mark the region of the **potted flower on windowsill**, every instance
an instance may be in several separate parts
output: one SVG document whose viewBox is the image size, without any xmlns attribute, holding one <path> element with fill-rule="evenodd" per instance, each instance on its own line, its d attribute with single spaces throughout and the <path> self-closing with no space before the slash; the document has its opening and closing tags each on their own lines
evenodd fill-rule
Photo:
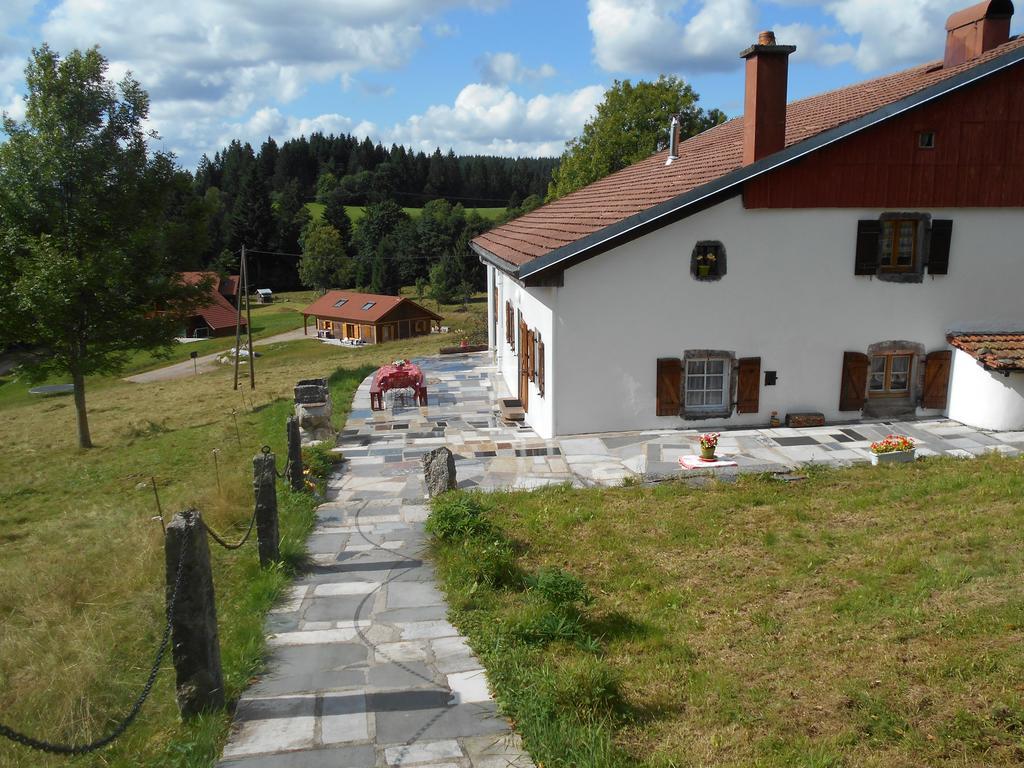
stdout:
<svg viewBox="0 0 1024 768">
<path fill-rule="evenodd" d="M 912 462 L 916 457 L 916 445 L 914 440 L 906 436 L 890 434 L 885 439 L 872 443 L 870 447 L 872 452 L 871 461 L 872 465 Z"/>
<path fill-rule="evenodd" d="M 714 461 L 716 458 L 715 454 L 721 433 L 705 433 L 698 436 L 701 450 L 700 455 L 701 460 L 708 461 Z"/>
<path fill-rule="evenodd" d="M 697 271 L 698 277 L 705 278 L 711 276 L 711 272 L 716 262 L 716 255 L 709 251 L 697 256 Z"/>
</svg>

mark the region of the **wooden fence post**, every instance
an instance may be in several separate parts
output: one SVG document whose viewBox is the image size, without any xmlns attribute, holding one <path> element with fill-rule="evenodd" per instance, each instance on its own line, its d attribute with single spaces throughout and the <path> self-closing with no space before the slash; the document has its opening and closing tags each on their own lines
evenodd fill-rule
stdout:
<svg viewBox="0 0 1024 768">
<path fill-rule="evenodd" d="M 276 491 L 276 463 L 274 454 L 265 448 L 263 452 L 253 457 L 253 481 L 255 496 L 255 509 L 259 556 L 261 565 L 265 567 L 279 560 L 279 540 L 278 513 Z"/>
<path fill-rule="evenodd" d="M 169 602 L 177 589 L 171 626 L 173 662 L 176 676 L 176 699 L 182 718 L 224 706 L 224 692 L 213 582 L 206 531 L 199 510 L 189 509 L 175 515 L 166 529 L 165 544 L 166 598 Z"/>
<path fill-rule="evenodd" d="M 301 440 L 298 420 L 294 415 L 288 417 L 286 426 L 288 447 L 288 466 L 287 473 L 291 489 L 295 491 L 302 491 L 304 487 L 303 463 L 301 451 Z"/>
</svg>

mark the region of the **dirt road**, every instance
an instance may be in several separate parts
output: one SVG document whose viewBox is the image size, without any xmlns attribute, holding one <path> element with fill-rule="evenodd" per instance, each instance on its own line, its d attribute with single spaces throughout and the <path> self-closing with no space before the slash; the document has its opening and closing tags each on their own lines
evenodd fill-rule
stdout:
<svg viewBox="0 0 1024 768">
<path fill-rule="evenodd" d="M 218 352 L 198 357 L 194 363 L 191 359 L 128 377 L 124 380 L 136 383 L 147 383 L 185 378 L 195 375 L 196 370 L 201 374 L 215 369 L 220 365 L 216 360 L 229 351 L 230 347 Z M 254 341 L 254 346 L 261 346 L 300 339 L 304 337 L 303 330 L 301 328 Z M 316 339 L 308 336 L 306 338 Z"/>
</svg>

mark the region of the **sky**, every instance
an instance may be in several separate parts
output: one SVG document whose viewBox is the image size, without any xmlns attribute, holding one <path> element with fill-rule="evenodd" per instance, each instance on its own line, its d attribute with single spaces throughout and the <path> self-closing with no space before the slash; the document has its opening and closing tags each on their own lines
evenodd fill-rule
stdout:
<svg viewBox="0 0 1024 768">
<path fill-rule="evenodd" d="M 130 71 L 151 95 L 150 125 L 161 137 L 153 146 L 174 153 L 187 169 L 236 138 L 258 145 L 269 135 L 279 142 L 301 134 L 346 132 L 429 152 L 435 149 L 513 156 L 561 155 L 567 140 L 579 134 L 605 91 L 616 80 L 655 79 L 659 73 L 679 75 L 694 87 L 704 108 L 717 107 L 734 117 L 742 110 L 743 74 L 738 53 L 754 42 L 759 30 L 773 29 L 780 43 L 798 45 L 790 69 L 790 98 L 801 98 L 943 56 L 945 18 L 973 0 L 770 0 L 347 0 L 47 0 L 3 0 L 0 21 L 0 108 L 18 120 L 24 115 L 24 67 L 33 47 L 45 42 L 60 53 L 99 44 L 115 80 Z M 1012 33 L 1024 31 L 1022 18 L 1014 17 Z"/>
</svg>

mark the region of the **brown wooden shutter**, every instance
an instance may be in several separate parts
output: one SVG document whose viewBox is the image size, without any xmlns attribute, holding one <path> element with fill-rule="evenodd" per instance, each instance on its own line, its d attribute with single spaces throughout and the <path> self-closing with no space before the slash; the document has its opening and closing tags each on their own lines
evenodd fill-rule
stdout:
<svg viewBox="0 0 1024 768">
<path fill-rule="evenodd" d="M 928 273 L 934 275 L 947 275 L 948 271 L 952 230 L 952 220 L 933 220 L 931 224 L 931 230 L 928 263 Z"/>
<path fill-rule="evenodd" d="M 526 342 L 527 350 L 526 352 L 528 364 L 528 376 L 531 381 L 536 381 L 536 367 L 534 340 L 535 336 L 534 331 L 528 330 L 526 336 Z"/>
<path fill-rule="evenodd" d="M 681 376 L 682 364 L 680 358 L 659 358 L 657 362 L 657 416 L 678 416 L 680 411 Z"/>
<path fill-rule="evenodd" d="M 866 397 L 866 388 L 869 359 L 867 355 L 859 352 L 845 352 L 843 362 L 839 411 L 857 411 L 863 408 Z"/>
<path fill-rule="evenodd" d="M 545 393 L 545 346 L 543 341 L 538 342 L 537 381 L 539 394 L 543 397 Z"/>
<path fill-rule="evenodd" d="M 738 362 L 737 413 L 757 413 L 759 409 L 760 375 L 761 369 L 761 358 L 741 358 Z"/>
<path fill-rule="evenodd" d="M 860 220 L 858 224 L 855 263 L 855 275 L 873 275 L 877 273 L 878 267 L 880 238 L 881 234 L 881 222 L 877 220 Z"/>
<path fill-rule="evenodd" d="M 952 358 L 952 352 L 948 350 L 931 352 L 927 356 L 925 362 L 924 385 L 922 395 L 921 407 L 931 409 L 946 409 L 948 400 L 947 396 Z"/>
</svg>

